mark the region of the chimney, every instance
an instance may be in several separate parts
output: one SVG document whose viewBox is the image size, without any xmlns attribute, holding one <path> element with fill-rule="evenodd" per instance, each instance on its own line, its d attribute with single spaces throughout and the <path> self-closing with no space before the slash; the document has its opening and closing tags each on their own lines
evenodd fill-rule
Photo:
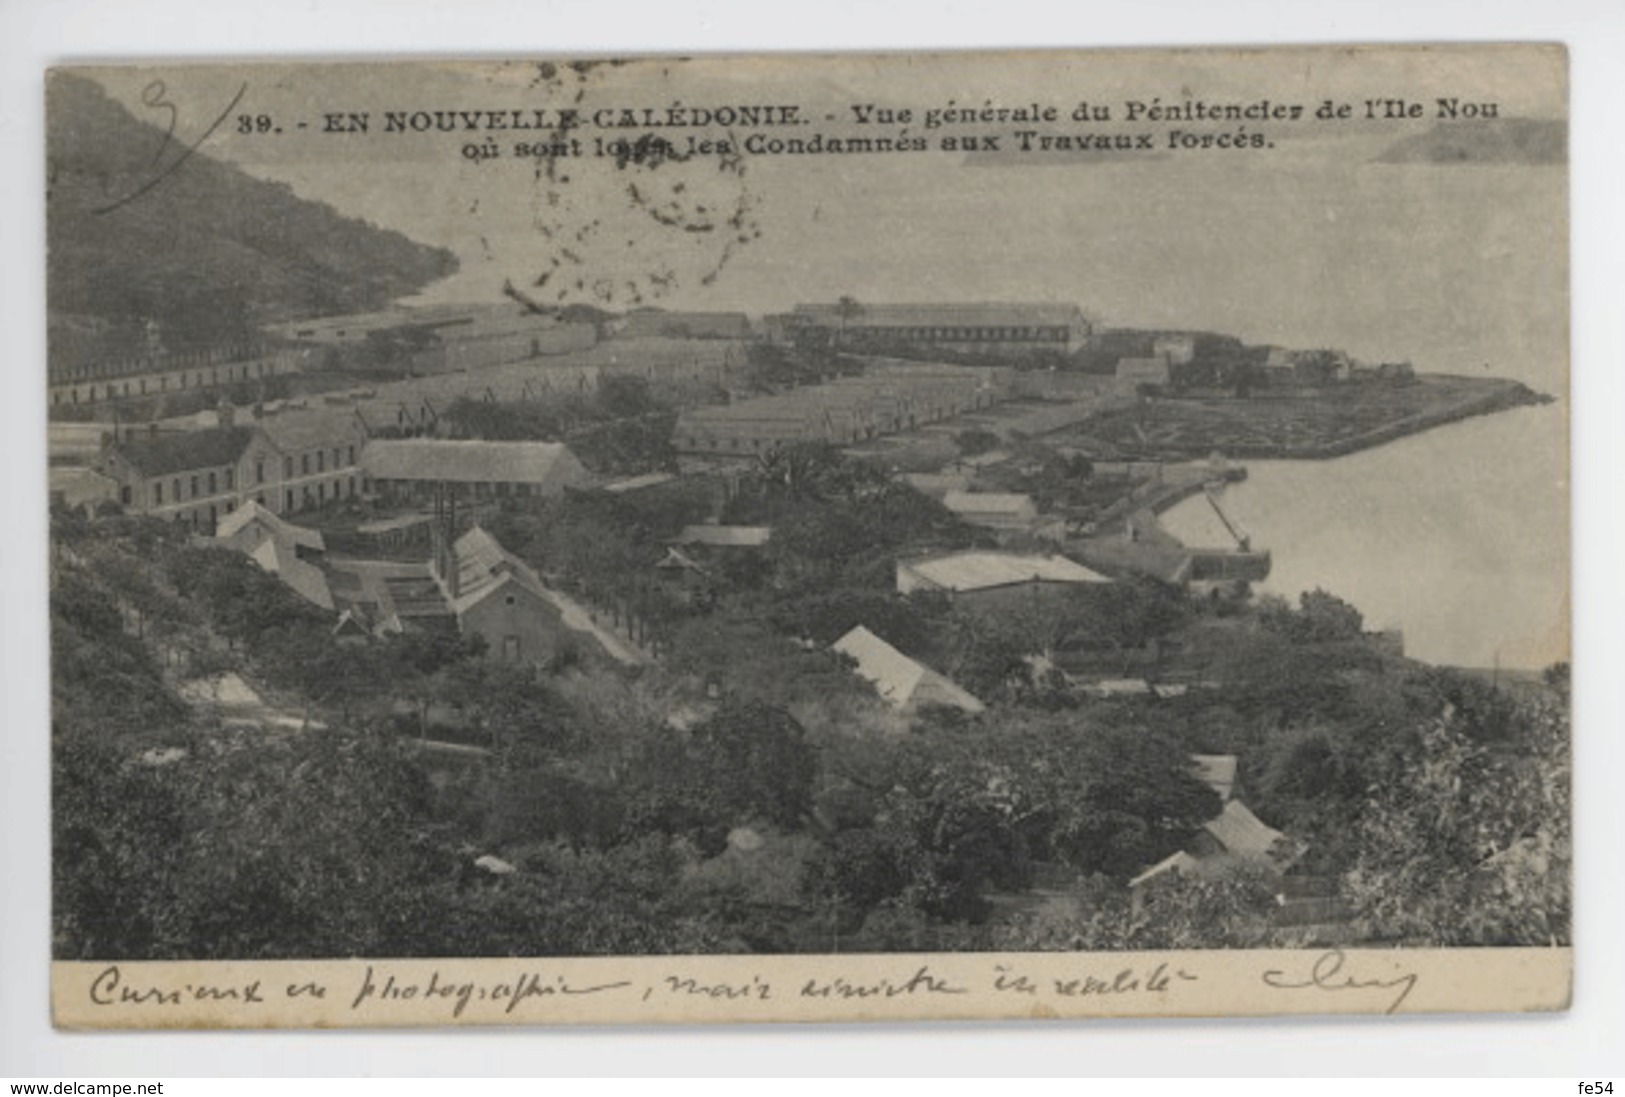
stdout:
<svg viewBox="0 0 1625 1097">
<path fill-rule="evenodd" d="M 450 493 L 449 519 L 447 524 L 446 547 L 448 566 L 448 573 L 445 578 L 451 598 L 455 599 L 460 596 L 460 568 L 456 548 L 457 527 L 456 522 L 456 493 L 454 487 Z"/>
</svg>

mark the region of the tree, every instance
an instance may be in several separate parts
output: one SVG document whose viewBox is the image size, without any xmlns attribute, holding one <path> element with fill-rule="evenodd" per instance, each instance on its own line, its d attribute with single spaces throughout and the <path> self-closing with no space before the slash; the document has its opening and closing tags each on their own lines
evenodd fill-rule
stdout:
<svg viewBox="0 0 1625 1097">
<path fill-rule="evenodd" d="M 1363 935 L 1382 941 L 1425 947 L 1560 945 L 1570 941 L 1572 871 L 1570 733 L 1567 707 L 1539 698 L 1523 708 L 1519 749 L 1476 741 L 1454 711 L 1422 726 L 1419 756 L 1390 770 L 1374 788 L 1357 832 L 1358 857 L 1344 878 L 1345 892 L 1355 905 Z"/>
<path fill-rule="evenodd" d="M 1359 639 L 1363 634 L 1363 617 L 1355 607 L 1334 595 L 1318 588 L 1300 595 L 1298 608 L 1294 610 L 1281 599 L 1273 597 L 1261 600 L 1259 619 L 1265 627 L 1297 643 L 1329 643 Z"/>
<path fill-rule="evenodd" d="M 1021 915 L 995 928 L 992 947 L 1007 951 L 1056 951 L 1171 950 L 1280 947 L 1282 934 L 1274 926 L 1276 882 L 1265 872 L 1238 866 L 1220 877 L 1187 877 L 1172 873 L 1143 886 L 1137 901 L 1123 882 L 1097 876 L 1084 879 L 1075 892 L 1075 910 L 1042 911 Z"/>
<path fill-rule="evenodd" d="M 999 437 L 990 431 L 974 429 L 959 432 L 953 438 L 962 455 L 973 456 L 989 452 L 997 448 L 1000 443 Z"/>
<path fill-rule="evenodd" d="M 824 871 L 850 905 L 898 896 L 940 920 L 976 922 L 985 917 L 987 890 L 1024 890 L 1037 863 L 1064 865 L 1084 874 L 1103 873 L 1123 879 L 1181 846 L 1202 822 L 1219 813 L 1219 797 L 1195 775 L 1185 747 L 1164 734 L 1112 720 L 1086 721 L 1075 711 L 1057 714 L 1005 709 L 994 724 L 986 718 L 957 725 L 939 724 L 888 745 L 862 744 L 859 780 L 880 792 L 868 838 L 843 832 L 832 853 L 837 862 L 849 851 L 867 851 L 847 867 Z"/>
</svg>

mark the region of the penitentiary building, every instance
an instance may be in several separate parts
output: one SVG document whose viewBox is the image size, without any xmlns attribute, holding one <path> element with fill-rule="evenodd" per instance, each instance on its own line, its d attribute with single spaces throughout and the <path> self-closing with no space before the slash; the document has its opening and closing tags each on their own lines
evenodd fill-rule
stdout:
<svg viewBox="0 0 1625 1097">
<path fill-rule="evenodd" d="M 770 336 L 791 344 L 833 346 L 859 353 L 880 351 L 898 347 L 943 348 L 956 351 L 989 354 L 1013 354 L 1046 351 L 1068 353 L 1082 348 L 1093 326 L 1076 305 L 1035 303 L 877 304 L 850 302 L 839 304 L 798 304 L 791 313 L 770 318 L 767 325 Z"/>
</svg>

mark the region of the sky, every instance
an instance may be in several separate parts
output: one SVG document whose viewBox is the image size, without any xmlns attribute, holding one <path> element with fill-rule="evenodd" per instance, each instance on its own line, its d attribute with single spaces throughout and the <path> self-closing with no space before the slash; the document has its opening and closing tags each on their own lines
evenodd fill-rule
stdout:
<svg viewBox="0 0 1625 1097">
<path fill-rule="evenodd" d="M 1433 131 L 1439 97 L 1495 106 L 1504 118 L 1563 118 L 1566 86 L 1559 52 L 1494 50 L 960 55 L 949 57 L 658 61 L 577 69 L 514 64 L 97 70 L 93 76 L 138 117 L 167 123 L 172 103 L 183 143 L 242 95 L 203 149 L 304 196 L 458 254 L 462 269 L 413 301 L 498 301 L 509 282 L 540 302 L 778 312 L 802 301 L 1046 301 L 1078 305 L 1104 325 L 1214 329 L 1257 343 L 1340 348 L 1369 361 L 1412 361 L 1419 370 L 1513 377 L 1557 398 L 1568 392 L 1567 172 L 1563 164 L 1385 162 L 1394 143 Z M 1407 627 L 1415 655 L 1438 662 L 1542 665 L 1567 647 L 1567 406 L 1508 425 L 1431 432 L 1426 444 L 1294 474 L 1259 475 L 1252 524 L 1275 539 L 1276 588 L 1289 595 L 1318 586 L 1350 595 L 1375 625 Z M 715 149 L 648 161 L 593 155 L 593 142 L 685 135 L 641 126 L 570 129 L 585 155 L 540 160 L 513 155 L 538 132 L 389 133 L 387 112 L 611 110 L 792 104 L 805 125 L 760 128 L 761 140 L 876 135 L 927 140 L 926 153 L 731 155 Z M 1157 146 L 1149 155 L 1010 155 L 1010 132 L 1023 127 L 1055 135 L 1149 133 Z M 1146 112 L 1194 103 L 1303 107 L 1303 118 L 1230 123 L 1127 121 L 1129 101 Z M 929 108 L 1041 110 L 1055 106 L 1056 123 L 928 126 Z M 1259 136 L 1273 147 L 1184 151 L 1167 149 L 1167 130 Z M 938 150 L 942 136 L 1003 134 L 998 155 Z M 367 115 L 367 132 L 325 133 L 327 115 Z M 749 127 L 708 127 L 699 138 L 741 142 Z M 1363 118 L 1371 99 L 1398 104 L 1394 121 Z M 1111 122 L 1070 121 L 1083 103 L 1110 112 Z M 1325 103 L 1349 105 L 1350 120 L 1314 121 Z M 857 123 L 857 109 L 892 113 L 893 124 Z"/>
</svg>

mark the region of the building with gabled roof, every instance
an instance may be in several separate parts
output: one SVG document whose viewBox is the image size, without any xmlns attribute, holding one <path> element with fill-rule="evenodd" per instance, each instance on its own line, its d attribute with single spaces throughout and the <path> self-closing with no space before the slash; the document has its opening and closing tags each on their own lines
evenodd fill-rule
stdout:
<svg viewBox="0 0 1625 1097">
<path fill-rule="evenodd" d="M 213 429 L 175 433 L 155 433 L 144 435 L 133 431 L 113 444 L 117 458 L 142 476 L 159 477 L 175 473 L 234 465 L 252 437 L 252 431 L 247 427 L 227 426 Z"/>
<path fill-rule="evenodd" d="M 1295 859 L 1294 842 L 1285 835 L 1264 823 L 1238 800 L 1229 799 L 1220 814 L 1205 823 L 1189 848 L 1197 857 L 1227 855 L 1244 859 L 1279 861 Z"/>
<path fill-rule="evenodd" d="M 1193 876 L 1201 876 L 1206 874 L 1202 862 L 1191 854 L 1183 850 L 1179 850 L 1141 872 L 1130 880 L 1130 889 L 1138 889 L 1147 883 L 1166 874 Z"/>
<path fill-rule="evenodd" d="M 1242 865 L 1278 874 L 1285 873 L 1304 854 L 1303 844 L 1264 823 L 1237 799 L 1227 799 L 1220 813 L 1208 820 L 1183 849 L 1144 870 L 1130 881 L 1131 888 L 1138 889 L 1157 878 L 1172 874 L 1203 878 L 1220 877 Z"/>
<path fill-rule="evenodd" d="M 241 499 L 239 474 L 243 458 L 255 438 L 255 432 L 246 427 L 228 426 L 181 433 L 135 433 L 110 441 L 97 461 L 97 470 L 118 482 L 118 501 L 126 511 L 185 521 L 197 529 L 212 533 L 219 516 L 233 510 Z"/>
<path fill-rule="evenodd" d="M 982 701 L 943 675 L 908 657 L 860 624 L 836 641 L 831 648 L 856 660 L 856 673 L 871 683 L 882 699 L 897 709 L 911 711 L 927 706 L 953 707 L 969 713 L 979 713 L 986 709 Z"/>
<path fill-rule="evenodd" d="M 303 548 L 313 552 L 325 552 L 325 543 L 320 531 L 296 525 L 281 518 L 266 507 L 252 499 L 219 520 L 215 533 L 216 539 L 242 551 L 249 552 L 264 540 L 272 538 L 282 540 L 296 548 Z"/>
<path fill-rule="evenodd" d="M 414 439 L 373 439 L 364 448 L 361 463 L 370 489 L 389 496 L 417 497 L 444 485 L 459 488 L 464 496 L 476 499 L 510 496 L 559 496 L 568 488 L 592 487 L 596 480 L 562 442 L 447 440 L 418 438 Z"/>
<path fill-rule="evenodd" d="M 299 557 L 297 550 L 291 543 L 276 537 L 268 537 L 247 553 L 264 571 L 275 576 L 301 597 L 324 610 L 334 610 L 334 601 L 325 573 L 318 567 Z"/>
<path fill-rule="evenodd" d="M 223 426 L 159 433 L 155 423 L 144 433 L 123 431 L 107 445 L 97 465 L 120 483 L 121 502 L 130 511 L 186 522 L 199 530 L 213 533 L 220 518 L 250 501 L 282 515 L 318 508 L 359 494 L 358 456 L 366 436 L 364 426 L 351 409 L 291 408 L 244 423 L 235 422 L 236 410 L 224 404 L 218 414 Z"/>
<path fill-rule="evenodd" d="M 850 348 L 885 347 L 903 344 L 987 353 L 1046 350 L 1064 353 L 1080 349 L 1093 327 L 1077 305 L 1042 303 L 974 302 L 957 303 L 887 304 L 848 302 L 833 304 L 799 304 L 789 315 L 771 318 L 769 329 L 785 339 L 800 342 L 836 343 Z"/>
<path fill-rule="evenodd" d="M 1012 553 L 987 550 L 974 550 L 933 557 L 896 562 L 897 591 L 905 594 L 923 591 L 945 593 L 956 601 L 982 610 L 1021 612 L 1082 587 L 1112 580 L 1063 556 Z"/>
<path fill-rule="evenodd" d="M 961 490 L 948 490 L 943 497 L 943 505 L 958 517 L 971 524 L 1002 531 L 1020 531 L 1029 529 L 1038 521 L 1038 509 L 1031 496 L 1022 493 L 976 492 Z"/>
<path fill-rule="evenodd" d="M 635 664 L 647 661 L 639 651 L 593 621 L 590 613 L 563 594 L 547 586 L 534 570 L 505 548 L 487 531 L 476 525 L 441 550 L 430 567 L 462 634 L 483 637 L 490 657 L 508 663 L 544 666 L 585 642 L 620 663 Z"/>
<path fill-rule="evenodd" d="M 326 574 L 307 559 L 308 555 L 324 551 L 324 542 L 320 532 L 297 526 L 282 519 L 253 499 L 220 518 L 215 533 L 216 540 L 224 546 L 245 553 L 265 571 L 277 577 L 293 591 L 320 608 L 331 610 L 335 604 Z"/>
</svg>

